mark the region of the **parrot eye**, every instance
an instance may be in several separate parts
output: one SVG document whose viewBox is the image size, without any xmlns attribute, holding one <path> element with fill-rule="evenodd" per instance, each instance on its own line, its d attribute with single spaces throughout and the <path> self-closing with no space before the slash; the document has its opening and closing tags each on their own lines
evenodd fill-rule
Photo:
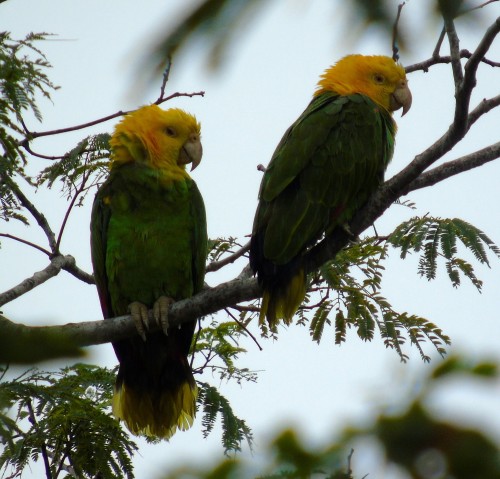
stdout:
<svg viewBox="0 0 500 479">
<path fill-rule="evenodd" d="M 374 77 L 374 81 L 378 84 L 383 84 L 385 81 L 385 79 L 383 75 L 379 74 L 375 74 Z"/>
<path fill-rule="evenodd" d="M 168 136 L 173 137 L 177 136 L 176 135 L 176 131 L 171 127 L 167 127 L 165 130 L 165 132 Z"/>
</svg>

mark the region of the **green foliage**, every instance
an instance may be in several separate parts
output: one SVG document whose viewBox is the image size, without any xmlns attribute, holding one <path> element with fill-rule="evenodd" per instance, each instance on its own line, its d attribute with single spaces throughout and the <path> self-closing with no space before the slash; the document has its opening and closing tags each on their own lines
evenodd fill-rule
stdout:
<svg viewBox="0 0 500 479">
<path fill-rule="evenodd" d="M 222 426 L 222 442 L 225 452 L 234 451 L 241 451 L 241 443 L 245 440 L 251 448 L 252 444 L 252 433 L 246 422 L 235 415 L 227 399 L 222 396 L 216 388 L 204 382 L 198 382 L 199 388 L 198 403 L 203 412 L 203 416 L 201 420 L 204 437 L 207 437 L 214 427 L 218 416 L 220 414 Z"/>
<path fill-rule="evenodd" d="M 429 360 L 422 347 L 424 342 L 430 341 L 441 355 L 445 353 L 444 345 L 451 341 L 435 324 L 421 317 L 395 311 L 388 300 L 381 294 L 382 278 L 385 269 L 383 263 L 387 256 L 387 245 L 377 238 L 371 237 L 350 245 L 339 253 L 334 259 L 323 266 L 318 274 L 312 278 L 312 288 L 319 291 L 321 298 L 317 304 L 311 304 L 312 298 L 308 297 L 308 302 L 301 312 L 301 321 L 305 323 L 309 320 L 306 314 L 309 309 L 315 310 L 309 324 L 311 338 L 319 343 L 323 337 L 325 327 L 334 324 L 335 332 L 335 343 L 340 344 L 346 340 L 348 329 L 354 328 L 361 340 L 372 341 L 377 329 L 386 347 L 394 349 L 404 362 L 409 357 L 404 353 L 402 348 L 408 338 L 412 344 L 416 346 L 425 362 Z"/>
<path fill-rule="evenodd" d="M 480 478 L 485 479 L 500 479 L 500 445 L 481 431 L 452 423 L 441 421 L 426 408 L 426 398 L 433 390 L 449 385 L 451 380 L 458 379 L 473 380 L 482 380 L 485 386 L 494 386 L 498 383 L 499 369 L 496 361 L 486 360 L 480 361 L 458 356 L 452 356 L 446 361 L 440 364 L 429 374 L 419 395 L 411 401 L 406 410 L 402 414 L 395 416 L 380 415 L 372 430 L 362 431 L 374 434 L 383 446 L 388 462 L 397 464 L 414 477 L 452 477 L 458 479 Z"/>
<path fill-rule="evenodd" d="M 51 92 L 57 88 L 48 78 L 46 71 L 51 66 L 42 52 L 35 46 L 36 42 L 48 39 L 48 33 L 31 33 L 21 40 L 13 40 L 8 32 L 0 32 L 0 199 L 0 218 L 5 220 L 16 219 L 26 223 L 26 219 L 19 211 L 19 205 L 8 181 L 15 174 L 23 175 L 26 160 L 23 147 L 29 140 L 26 136 L 23 118 L 27 114 L 31 114 L 41 122 L 42 116 L 37 104 L 37 99 L 40 94 L 49 100 Z"/>
<path fill-rule="evenodd" d="M 237 238 L 231 237 L 226 238 L 220 237 L 215 239 L 209 239 L 208 250 L 209 250 L 208 257 L 208 262 L 213 262 L 220 261 L 224 255 L 231 254 L 233 253 L 235 248 L 238 249 L 242 247 Z"/>
<path fill-rule="evenodd" d="M 102 181 L 104 176 L 108 174 L 108 168 L 110 152 L 109 141 L 111 136 L 107 133 L 103 133 L 87 137 L 82 140 L 59 160 L 54 162 L 49 166 L 42 170 L 37 179 L 36 183 L 37 187 L 46 184 L 48 188 L 52 188 L 57 179 L 63 184 L 63 189 L 67 194 L 68 197 L 72 197 L 75 191 L 81 189 L 91 175 L 96 174 L 92 183 L 84 188 L 87 190 Z"/>
<path fill-rule="evenodd" d="M 115 373 L 111 370 L 81 364 L 62 369 L 59 373 L 50 373 L 33 369 L 14 379 L 0 384 L 0 398 L 4 407 L 16 408 L 16 433 L 7 438 L 3 435 L 4 450 L 0 457 L 0 467 L 21 471 L 32 461 L 42 460 L 44 464 L 46 476 L 55 479 L 59 477 L 101 478 L 133 477 L 131 457 L 137 448 L 110 413 L 110 409 Z M 1 430 L 13 430 L 12 424 L 3 415 Z"/>
<path fill-rule="evenodd" d="M 487 248 L 500 258 L 500 250 L 490 238 L 481 230 L 467 222 L 458 218 L 446 219 L 425 216 L 423 217 L 414 217 L 398 226 L 388 238 L 389 243 L 394 247 L 401 250 L 400 256 L 403 260 L 411 252 L 421 252 L 418 269 L 418 273 L 429 280 L 435 279 L 437 272 L 438 258 L 444 258 L 447 273 L 454 287 L 460 286 L 461 282 L 460 272 L 480 291 L 482 286 L 482 281 L 477 278 L 471 264 L 457 255 L 457 241 L 459 240 L 465 248 L 471 251 L 478 262 L 489 266 L 487 254 Z"/>
<path fill-rule="evenodd" d="M 198 364 L 201 358 L 200 364 L 193 367 L 194 374 L 201 374 L 205 372 L 210 372 L 212 377 L 216 373 L 222 381 L 236 380 L 239 385 L 244 381 L 257 381 L 257 373 L 246 368 L 240 368 L 236 366 L 235 362 L 246 350 L 239 346 L 242 337 L 246 334 L 236 322 L 229 322 L 217 323 L 213 321 L 209 326 L 201 328 L 195 336 L 193 343 L 194 358 Z M 221 419 L 222 431 L 222 444 L 226 453 L 230 451 L 241 451 L 241 442 L 245 439 L 251 448 L 252 442 L 252 434 L 250 429 L 243 420 L 235 415 L 227 399 L 220 394 L 217 388 L 199 380 L 198 404 L 203 413 L 201 420 L 204 438 L 212 432 L 219 415 Z"/>
<path fill-rule="evenodd" d="M 245 368 L 240 368 L 236 367 L 235 362 L 241 354 L 247 351 L 239 345 L 241 337 L 246 335 L 246 331 L 242 330 L 239 324 L 235 322 L 226 322 L 218 323 L 214 321 L 209 325 L 200 329 L 195 338 L 193 350 L 196 354 L 195 358 L 202 357 L 201 364 L 192 368 L 195 374 L 200 373 L 208 369 L 212 374 L 217 373 L 221 380 L 235 379 L 240 385 L 243 380 L 248 381 L 256 381 L 257 376 L 255 372 Z"/>
<path fill-rule="evenodd" d="M 363 424 L 335 431 L 335 439 L 325 445 L 311 446 L 292 429 L 287 429 L 278 434 L 269 444 L 261 448 L 263 456 L 256 466 L 253 459 L 230 459 L 211 466 L 181 467 L 164 477 L 171 479 L 208 479 L 217 478 L 234 479 L 241 478 L 272 479 L 285 478 L 302 479 L 313 477 L 319 479 L 362 479 L 372 477 L 371 471 L 356 471 L 360 466 L 355 463 L 359 457 L 362 467 L 366 467 L 363 454 L 367 444 L 376 441 L 379 451 L 379 466 L 399 466 L 402 472 L 415 479 L 445 478 L 466 479 L 500 479 L 499 443 L 479 429 L 465 428 L 459 424 L 443 422 L 427 408 L 428 396 L 437 389 L 443 389 L 450 385 L 450 380 L 483 381 L 485 387 L 481 391 L 494 393 L 499 377 L 499 367 L 497 363 L 488 359 L 480 361 L 460 356 L 453 356 L 441 362 L 423 378 L 417 378 L 415 384 L 407 389 L 409 396 L 384 406 Z M 403 411 L 395 415 L 387 415 L 386 410 Z"/>
</svg>

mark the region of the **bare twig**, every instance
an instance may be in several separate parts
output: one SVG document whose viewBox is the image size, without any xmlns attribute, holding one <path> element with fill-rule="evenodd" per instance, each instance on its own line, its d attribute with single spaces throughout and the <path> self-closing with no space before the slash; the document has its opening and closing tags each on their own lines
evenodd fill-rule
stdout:
<svg viewBox="0 0 500 479">
<path fill-rule="evenodd" d="M 226 312 L 240 327 L 242 329 L 248 334 L 260 350 L 262 351 L 263 349 L 255 337 L 248 329 L 244 323 L 243 323 L 230 312 L 228 308 L 223 308 Z"/>
<path fill-rule="evenodd" d="M 450 47 L 451 62 L 455 85 L 456 95 L 458 96 L 459 89 L 461 88 L 463 80 L 463 74 L 462 67 L 460 61 L 460 57 L 459 38 L 456 31 L 453 19 L 449 18 L 445 18 L 445 28 L 449 43 Z"/>
<path fill-rule="evenodd" d="M 75 204 L 77 199 L 81 193 L 85 190 L 86 182 L 89 176 L 89 173 L 84 173 L 82 177 L 82 181 L 78 188 L 76 188 L 75 194 L 74 194 L 66 211 L 58 234 L 56 246 L 56 250 L 59 251 L 60 245 L 65 228 L 70 214 Z"/>
<path fill-rule="evenodd" d="M 37 222 L 44 232 L 48 240 L 49 245 L 52 253 L 57 253 L 57 244 L 54 233 L 50 227 L 45 217 L 28 199 L 20 189 L 14 182 L 9 180 L 9 186 L 21 204 L 23 206 L 27 209 Z"/>
<path fill-rule="evenodd" d="M 446 30 L 444 26 L 443 27 L 435 47 L 432 54 L 432 58 L 439 58 L 439 53 L 446 34 Z"/>
<path fill-rule="evenodd" d="M 479 104 L 473 111 L 469 113 L 468 119 L 467 130 L 483 115 L 487 113 L 496 107 L 500 106 L 500 95 L 498 95 L 490 99 L 483 99 Z"/>
<path fill-rule="evenodd" d="M 164 72 L 162 80 L 162 83 L 160 87 L 160 94 L 158 98 L 155 102 L 157 105 L 161 103 L 164 97 L 167 82 L 168 82 L 172 64 L 171 58 L 169 56 L 167 60 L 167 65 Z"/>
<path fill-rule="evenodd" d="M 401 15 L 402 10 L 406 2 L 403 2 L 398 5 L 397 15 L 393 25 L 392 40 L 392 53 L 393 53 L 392 57 L 395 62 L 399 62 L 399 58 L 398 35 L 398 28 L 399 22 Z"/>
<path fill-rule="evenodd" d="M 406 74 L 412 73 L 416 71 L 420 71 L 428 72 L 429 68 L 435 65 L 440 64 L 449 64 L 452 60 L 452 56 L 433 56 L 426 60 L 405 67 Z M 482 58 L 481 62 L 493 67 L 500 67 L 500 62 L 493 61 L 486 58 Z M 460 58 L 465 58 L 469 59 L 472 55 L 470 51 L 466 49 L 462 49 L 460 52 Z"/>
<path fill-rule="evenodd" d="M 42 441 L 41 446 L 42 457 L 44 462 L 46 478 L 48 479 L 52 479 L 52 474 L 50 466 L 49 457 L 45 441 Z M 32 403 L 31 404 L 31 399 L 28 398 L 26 403 L 28 408 L 29 414 L 29 420 L 35 429 L 37 429 L 38 425 Z"/>
<path fill-rule="evenodd" d="M 19 242 L 25 244 L 38 250 L 44 253 L 48 256 L 50 257 L 52 253 L 46 249 L 36 244 L 13 235 L 5 233 L 0 233 L 0 237 L 5 237 Z"/>
<path fill-rule="evenodd" d="M 225 266 L 234 262 L 239 258 L 249 251 L 250 247 L 250 241 L 238 250 L 225 258 L 219 261 L 214 261 L 208 264 L 206 268 L 206 272 L 213 272 L 218 270 Z"/>
<path fill-rule="evenodd" d="M 34 288 L 45 282 L 49 279 L 57 275 L 63 267 L 65 267 L 72 263 L 74 266 L 74 258 L 71 256 L 56 255 L 51 260 L 48 266 L 42 270 L 34 273 L 31 277 L 24 280 L 22 282 L 8 290 L 0 294 L 0 306 L 9 302 L 30 291 Z"/>
<path fill-rule="evenodd" d="M 446 179 L 469 170 L 479 167 L 500 157 L 500 141 L 494 144 L 470 154 L 445 163 L 422 174 L 418 178 L 408 185 L 408 191 L 410 191 L 431 186 Z"/>
<path fill-rule="evenodd" d="M 132 112 L 134 110 L 126 111 L 120 111 L 92 121 L 69 127 L 39 132 L 29 132 L 30 139 L 27 138 L 20 142 L 20 146 L 26 149 L 26 147 L 31 140 L 42 137 L 56 135 L 88 128 L 111 120 L 125 115 Z M 178 97 L 185 97 L 204 96 L 206 92 L 202 91 L 190 93 L 177 92 L 163 98 L 159 101 L 157 100 L 154 104 L 160 104 Z M 61 157 L 46 157 L 49 159 L 59 158 Z"/>
</svg>

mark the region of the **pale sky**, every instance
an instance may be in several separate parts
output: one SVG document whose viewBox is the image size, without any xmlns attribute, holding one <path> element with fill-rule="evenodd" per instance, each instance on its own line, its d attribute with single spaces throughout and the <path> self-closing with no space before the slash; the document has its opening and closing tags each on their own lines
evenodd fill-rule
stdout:
<svg viewBox="0 0 500 479">
<path fill-rule="evenodd" d="M 162 107 L 181 107 L 196 115 L 202 125 L 203 161 L 193 175 L 204 197 L 207 210 L 209 237 L 236 236 L 242 239 L 250 233 L 261 175 L 256 166 L 267 162 L 285 130 L 305 108 L 324 69 L 347 53 L 390 54 L 390 42 L 372 28 L 360 33 L 362 37 L 348 36 L 347 13 L 337 1 L 274 1 L 234 45 L 223 68 L 215 74 L 206 68 L 204 45 L 197 42 L 175 59 L 167 92 L 206 91 L 205 98 L 175 99 Z M 260 371 L 257 384 L 220 384 L 217 378 L 201 378 L 220 388 L 239 417 L 245 418 L 255 435 L 255 460 L 265 451 L 267 439 L 281 426 L 294 425 L 314 444 L 330 440 L 344 425 L 370 418 L 380 404 L 391 404 L 415 384 L 413 379 L 435 365 L 439 359 L 428 344 L 425 351 L 435 358 L 430 366 L 422 363 L 417 349 L 405 346 L 411 362 L 402 365 L 396 352 L 386 349 L 378 336 L 370 343 L 363 343 L 352 330 L 343 346 L 334 345 L 334 330 L 328 330 L 319 346 L 311 341 L 306 327 L 281 328 L 278 342 L 259 340 L 264 349 L 260 352 L 251 340 L 243 344 L 249 350 L 238 365 Z M 190 2 L 184 1 L 78 0 L 71 2 L 60 0 L 10 0 L 0 5 L 1 29 L 11 31 L 14 38 L 41 31 L 57 34 L 53 40 L 39 44 L 53 66 L 48 76 L 62 88 L 53 94 L 53 102 L 39 101 L 45 123 L 28 122 L 31 129 L 37 131 L 71 126 L 154 101 L 159 94 L 159 82 L 147 90 L 133 81 L 137 66 L 156 37 L 175 23 Z M 492 355 L 498 358 L 500 262 L 490 254 L 491 269 L 475 263 L 471 253 L 464 253 L 484 283 L 482 295 L 465 278 L 461 287 L 453 290 L 443 266 L 434 282 L 417 277 L 417 257 L 401 261 L 395 251 L 388 263 L 382 291 L 396 309 L 424 316 L 438 325 L 454 341 L 449 351 L 466 351 L 473 356 Z M 376 224 L 379 234 L 388 234 L 395 225 L 415 214 L 462 218 L 478 226 L 500 245 L 499 199 L 500 162 L 495 163 L 408 195 L 418 208 L 415 212 L 394 205 Z M 451 67 L 446 65 L 409 75 L 414 105 L 404 119 L 395 114 L 399 127 L 395 156 L 386 176 L 391 177 L 445 132 L 453 116 L 453 89 Z M 1 309 L 9 319 L 28 324 L 48 324 L 96 320 L 102 318 L 95 288 L 63 273 Z M 139 440 L 140 449 L 134 460 L 136 477 L 157 477 L 177 464 L 221 459 L 220 429 L 205 439 L 201 438 L 201 414 L 190 431 L 176 434 L 170 442 L 150 446 Z M 500 441 L 500 418 L 496 404 L 500 390 L 471 391 L 469 383 L 435 395 L 431 407 L 448 418 L 483 426 Z M 0 250 L 0 291 L 4 291 L 47 265 L 45 255 L 5 239 Z M 407 2 L 402 26 L 412 33 L 409 51 L 401 52 L 404 66 L 430 57 L 441 26 L 422 17 L 421 2 Z M 83 208 L 73 212 L 62 245 L 63 253 L 75 255 L 79 266 L 90 273 L 89 228 L 91 197 Z M 474 126 L 466 140 L 445 157 L 448 161 L 498 141 L 499 108 Z M 102 131 L 112 132 L 114 121 L 83 131 L 38 140 L 31 145 L 35 151 L 51 155 L 64 153 L 85 136 Z M 24 189 L 57 230 L 67 205 L 57 189 L 49 193 Z M 500 5 L 492 4 L 481 19 L 469 24 L 458 23 L 461 47 L 473 50 L 488 23 L 500 14 Z M 471 106 L 499 93 L 500 70 L 481 64 Z M 370 472 L 370 478 L 399 479 L 403 475 L 381 469 L 362 450 L 353 457 L 356 477 Z M 90 348 L 88 362 L 110 367 L 117 363 L 110 345 Z M 0 230 L 45 244 L 43 234 L 34 226 L 29 230 L 12 222 L 0 226 Z M 242 260 L 219 273 L 207 275 L 206 281 L 212 286 L 236 276 L 246 263 Z M 28 168 L 33 174 L 47 164 L 34 158 Z M 500 60 L 499 38 L 487 57 Z M 252 333 L 258 334 L 257 324 L 250 325 Z"/>
</svg>

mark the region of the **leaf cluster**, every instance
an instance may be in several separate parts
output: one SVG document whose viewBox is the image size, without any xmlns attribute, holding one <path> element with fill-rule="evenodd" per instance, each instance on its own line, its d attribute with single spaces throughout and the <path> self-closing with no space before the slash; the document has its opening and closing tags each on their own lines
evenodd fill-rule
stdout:
<svg viewBox="0 0 500 479">
<path fill-rule="evenodd" d="M 133 477 L 131 457 L 137 448 L 110 413 L 110 409 L 115 373 L 110 370 L 82 364 L 76 364 L 57 373 L 50 373 L 33 369 L 12 380 L 0 383 L 0 399 L 5 410 L 16 408 L 15 426 L 5 413 L 0 417 L 4 450 L 0 457 L 0 468 L 10 468 L 18 472 L 23 470 L 30 461 L 44 460 L 46 478 L 62 477 L 95 478 Z"/>
<path fill-rule="evenodd" d="M 58 88 L 49 79 L 46 72 L 51 66 L 43 53 L 35 46 L 36 42 L 46 40 L 49 34 L 45 33 L 31 33 L 21 40 L 12 39 L 9 32 L 0 32 L 0 199 L 0 218 L 5 220 L 14 219 L 26 222 L 25 218 L 19 212 L 19 205 L 9 186 L 9 182 L 15 174 L 24 175 L 24 167 L 27 162 L 23 148 L 23 141 L 28 143 L 23 118 L 25 114 L 32 114 L 37 120 L 42 121 L 42 116 L 37 103 L 38 96 L 41 95 L 50 100 L 51 92 Z"/>
<path fill-rule="evenodd" d="M 195 374 L 200 374 L 208 370 L 218 375 L 220 380 L 236 380 L 240 385 L 243 380 L 248 381 L 256 381 L 256 372 L 252 371 L 247 368 L 240 368 L 235 365 L 235 362 L 242 353 L 246 353 L 246 350 L 240 346 L 241 337 L 247 335 L 239 324 L 233 321 L 228 321 L 220 323 L 213 321 L 210 325 L 201 328 L 197 334 L 194 341 L 193 348 L 194 358 L 203 357 L 202 364 L 193 366 L 193 370 Z"/>
<path fill-rule="evenodd" d="M 408 338 L 418 349 L 425 362 L 430 359 L 423 349 L 423 343 L 430 341 L 441 355 L 445 353 L 444 345 L 449 344 L 450 340 L 435 324 L 419 316 L 396 311 L 391 304 L 381 293 L 384 262 L 388 253 L 388 245 L 375 237 L 367 237 L 361 241 L 351 244 L 343 250 L 332 260 L 325 264 L 311 280 L 311 290 L 318 294 L 308 296 L 306 304 L 300 312 L 299 322 L 308 323 L 312 339 L 319 343 L 323 337 L 325 326 L 332 326 L 335 331 L 335 344 L 340 344 L 346 341 L 348 329 L 352 328 L 356 330 L 358 337 L 365 341 L 372 341 L 377 329 L 386 347 L 393 349 L 397 352 L 403 362 L 409 358 L 403 351 L 403 346 Z M 313 304 L 313 299 L 319 294 L 321 300 Z M 308 316 L 309 309 L 313 311 L 312 318 Z"/>
<path fill-rule="evenodd" d="M 500 257 L 500 249 L 482 230 L 459 218 L 446 219 L 428 216 L 412 218 L 400 224 L 388 238 L 388 242 L 394 247 L 400 250 L 400 256 L 403 260 L 412 252 L 421 253 L 418 268 L 419 275 L 431 280 L 436 278 L 439 258 L 443 258 L 448 276 L 454 287 L 458 287 L 461 283 L 461 274 L 468 278 L 476 288 L 480 291 L 482 287 L 482 281 L 478 279 L 470 262 L 458 256 L 457 241 L 472 253 L 475 259 L 481 264 L 489 265 L 487 250 Z"/>
<path fill-rule="evenodd" d="M 234 413 L 228 400 L 214 387 L 204 382 L 198 382 L 199 387 L 198 404 L 203 413 L 201 421 L 204 437 L 208 436 L 215 426 L 217 418 L 220 414 L 222 430 L 222 443 L 225 453 L 241 451 L 241 445 L 244 439 L 251 448 L 253 441 L 251 430 L 243 419 L 238 418 Z"/>
<path fill-rule="evenodd" d="M 89 136 L 82 140 L 59 160 L 54 162 L 50 165 L 42 170 L 38 176 L 35 183 L 37 187 L 44 185 L 49 189 L 53 187 L 56 180 L 62 184 L 62 191 L 68 199 L 77 206 L 82 205 L 88 193 L 102 182 L 109 172 L 109 163 L 110 149 L 109 144 L 110 136 L 107 132 Z"/>
</svg>

